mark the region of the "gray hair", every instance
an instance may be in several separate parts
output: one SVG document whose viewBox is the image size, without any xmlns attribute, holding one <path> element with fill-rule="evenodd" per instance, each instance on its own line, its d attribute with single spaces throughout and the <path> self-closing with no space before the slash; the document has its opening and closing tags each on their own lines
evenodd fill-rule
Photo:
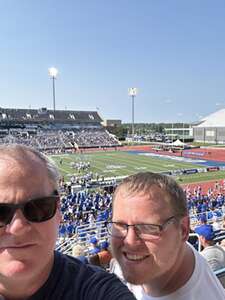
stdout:
<svg viewBox="0 0 225 300">
<path fill-rule="evenodd" d="M 54 185 L 57 190 L 58 186 L 59 180 L 61 176 L 59 172 L 57 167 L 52 159 L 48 157 L 34 148 L 25 145 L 17 144 L 4 144 L 0 145 L 0 159 L 2 155 L 6 155 L 16 159 L 18 160 L 18 156 L 20 160 L 25 159 L 30 155 L 35 157 L 41 161 L 45 165 L 49 178 Z"/>
<path fill-rule="evenodd" d="M 149 172 L 142 172 L 127 177 L 119 184 L 114 193 L 113 198 L 113 203 L 117 196 L 118 192 L 122 190 L 130 194 L 136 194 L 141 193 L 148 194 L 153 186 L 155 185 L 165 191 L 169 197 L 168 201 L 175 215 L 184 216 L 188 215 L 188 212 L 186 196 L 183 190 L 177 183 L 173 178 L 160 174 Z"/>
</svg>

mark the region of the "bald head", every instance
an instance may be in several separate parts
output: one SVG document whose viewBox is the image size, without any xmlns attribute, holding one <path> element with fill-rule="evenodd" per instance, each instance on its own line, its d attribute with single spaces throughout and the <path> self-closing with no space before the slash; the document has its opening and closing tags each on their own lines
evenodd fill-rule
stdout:
<svg viewBox="0 0 225 300">
<path fill-rule="evenodd" d="M 36 172 L 40 172 L 47 173 L 49 180 L 57 190 L 58 188 L 58 181 L 60 176 L 58 171 L 53 161 L 52 161 L 43 154 L 32 148 L 23 145 L 13 144 L 7 145 L 0 145 L 0 171 L 7 167 L 7 172 L 11 180 L 13 180 L 13 174 L 16 170 L 18 175 L 22 178 L 30 174 L 31 176 Z"/>
</svg>

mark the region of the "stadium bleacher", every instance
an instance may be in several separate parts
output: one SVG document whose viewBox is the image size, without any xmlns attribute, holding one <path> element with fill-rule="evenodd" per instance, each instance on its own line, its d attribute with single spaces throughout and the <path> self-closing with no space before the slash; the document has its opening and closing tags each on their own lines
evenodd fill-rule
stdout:
<svg viewBox="0 0 225 300">
<path fill-rule="evenodd" d="M 43 108 L 37 110 L 31 109 L 6 109 L 0 108 L 0 143 L 16 143 L 30 145 L 42 151 L 55 150 L 62 152 L 68 149 L 107 147 L 114 147 L 120 144 L 116 137 L 103 128 L 101 124 L 102 120 L 96 111 L 72 111 L 58 110 L 54 111 Z"/>
</svg>

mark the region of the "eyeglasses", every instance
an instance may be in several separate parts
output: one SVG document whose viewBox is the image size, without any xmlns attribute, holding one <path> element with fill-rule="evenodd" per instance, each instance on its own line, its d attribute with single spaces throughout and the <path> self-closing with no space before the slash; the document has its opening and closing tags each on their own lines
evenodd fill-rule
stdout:
<svg viewBox="0 0 225 300">
<path fill-rule="evenodd" d="M 0 228 L 10 223 L 17 209 L 21 209 L 22 212 L 25 218 L 29 221 L 38 223 L 46 221 L 50 219 L 55 215 L 57 207 L 57 201 L 59 200 L 59 196 L 57 191 L 54 191 L 52 196 L 51 194 L 51 196 L 34 199 L 31 199 L 31 200 L 24 203 L 17 204 L 5 203 L 0 203 Z"/>
<path fill-rule="evenodd" d="M 160 225 L 152 224 L 136 224 L 130 225 L 119 222 L 107 222 L 106 224 L 108 232 L 112 237 L 121 238 L 121 239 L 125 238 L 128 232 L 128 227 L 133 227 L 136 234 L 139 238 L 144 239 L 158 239 L 161 235 L 162 231 L 170 224 L 177 220 L 176 216 L 170 216 L 164 223 Z"/>
</svg>

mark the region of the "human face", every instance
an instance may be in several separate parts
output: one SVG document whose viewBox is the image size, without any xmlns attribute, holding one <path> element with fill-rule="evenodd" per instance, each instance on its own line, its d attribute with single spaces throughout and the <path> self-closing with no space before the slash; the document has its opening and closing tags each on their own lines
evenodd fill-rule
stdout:
<svg viewBox="0 0 225 300">
<path fill-rule="evenodd" d="M 28 280 L 36 277 L 41 274 L 45 277 L 49 273 L 53 263 L 53 251 L 55 246 L 55 242 L 57 238 L 57 230 L 60 219 L 58 208 L 54 217 L 47 221 L 40 223 L 32 223 L 27 220 L 20 209 L 17 209 L 10 223 L 0 229 L 0 281 L 8 280 Z M 8 203 L 19 204 L 29 200 L 52 195 L 55 188 L 49 179 L 47 172 L 42 162 L 34 158 L 22 161 L 19 163 L 7 156 L 0 156 L 0 203 Z"/>
<path fill-rule="evenodd" d="M 115 237 L 111 237 L 112 248 L 114 257 L 118 260 L 122 270 L 124 278 L 129 282 L 135 284 L 147 284 L 152 282 L 169 274 L 171 275 L 176 270 L 176 266 L 180 259 L 179 256 L 182 252 L 184 247 L 184 243 L 187 237 L 188 228 L 188 224 L 184 225 L 181 220 L 176 222 L 170 222 L 161 233 L 158 239 L 141 239 L 135 232 L 134 227 L 130 226 L 124 239 Z M 169 218 L 174 215 L 169 203 L 168 196 L 165 191 L 154 185 L 148 194 L 141 193 L 135 194 L 126 193 L 123 187 L 118 191 L 113 204 L 113 222 L 121 222 L 129 225 L 140 224 L 163 224 Z"/>
</svg>

